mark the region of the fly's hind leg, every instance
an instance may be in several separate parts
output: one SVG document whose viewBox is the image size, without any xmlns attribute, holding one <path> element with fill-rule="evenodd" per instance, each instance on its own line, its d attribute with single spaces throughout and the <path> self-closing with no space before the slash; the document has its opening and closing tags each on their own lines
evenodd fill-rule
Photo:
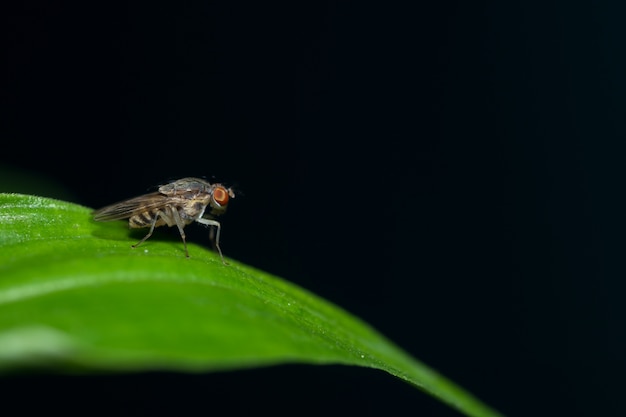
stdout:
<svg viewBox="0 0 626 417">
<path fill-rule="evenodd" d="M 186 242 L 186 236 L 183 229 L 184 228 L 184 224 L 181 218 L 177 209 L 168 206 L 166 208 L 168 213 L 170 213 L 174 220 L 177 226 L 183 242 L 185 250 L 186 257 L 189 258 Z M 132 248 L 135 248 L 147 240 L 152 235 L 157 222 L 160 217 L 166 220 L 166 223 L 170 224 L 167 220 L 169 216 L 164 211 L 158 210 L 155 214 L 152 220 L 148 234 L 137 243 L 135 245 L 131 245 Z"/>
<path fill-rule="evenodd" d="M 149 238 L 150 238 L 153 233 L 156 223 L 159 217 L 159 216 L 163 217 L 163 213 L 159 210 L 155 214 L 150 226 L 150 229 L 147 235 L 142 238 L 139 242 L 130 246 L 134 249 L 135 248 L 144 242 Z"/>
</svg>

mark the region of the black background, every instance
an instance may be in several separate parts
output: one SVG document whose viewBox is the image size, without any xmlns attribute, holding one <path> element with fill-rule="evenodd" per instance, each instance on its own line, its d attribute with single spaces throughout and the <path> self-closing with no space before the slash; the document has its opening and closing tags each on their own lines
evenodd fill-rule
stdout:
<svg viewBox="0 0 626 417">
<path fill-rule="evenodd" d="M 624 9 L 607 2 L 392 2 L 304 1 L 145 2 L 124 4 L 83 2 L 22 2 L 6 16 L 6 74 L 1 78 L 3 191 L 22 191 L 19 173 L 38 176 L 64 187 L 39 189 L 37 193 L 65 198 L 94 208 L 139 194 L 165 181 L 187 176 L 205 176 L 234 186 L 239 191 L 223 220 L 222 249 L 229 256 L 283 277 L 322 296 L 364 319 L 414 356 L 438 370 L 507 415 L 626 415 L 622 396 L 625 386 L 624 215 L 626 68 Z M 454 416 L 458 413 L 380 371 L 341 367 L 283 366 L 265 369 L 205 375 L 156 373 L 101 377 L 15 376 L 0 380 L 3 400 L 29 411 L 71 410 L 79 397 L 82 411 L 138 415 L 210 414 L 357 415 L 404 414 Z M 188 227 L 191 241 L 208 243 L 204 228 Z"/>
</svg>

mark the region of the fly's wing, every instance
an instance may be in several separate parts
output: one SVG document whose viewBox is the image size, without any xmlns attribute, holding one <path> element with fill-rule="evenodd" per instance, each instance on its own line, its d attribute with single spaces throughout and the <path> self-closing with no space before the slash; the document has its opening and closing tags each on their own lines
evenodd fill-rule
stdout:
<svg viewBox="0 0 626 417">
<path fill-rule="evenodd" d="M 104 207 L 93 212 L 94 220 L 99 221 L 110 221 L 126 219 L 138 213 L 164 207 L 169 199 L 168 197 L 158 192 L 154 192 L 123 201 Z"/>
</svg>

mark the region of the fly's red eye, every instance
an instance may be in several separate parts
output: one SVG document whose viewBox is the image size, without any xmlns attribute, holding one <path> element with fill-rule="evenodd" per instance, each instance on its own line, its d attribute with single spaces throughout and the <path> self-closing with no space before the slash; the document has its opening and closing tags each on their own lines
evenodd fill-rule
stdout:
<svg viewBox="0 0 626 417">
<path fill-rule="evenodd" d="M 221 206 L 224 206 L 228 204 L 229 198 L 229 194 L 227 190 L 223 187 L 216 187 L 214 191 L 213 192 L 213 200 Z"/>
</svg>

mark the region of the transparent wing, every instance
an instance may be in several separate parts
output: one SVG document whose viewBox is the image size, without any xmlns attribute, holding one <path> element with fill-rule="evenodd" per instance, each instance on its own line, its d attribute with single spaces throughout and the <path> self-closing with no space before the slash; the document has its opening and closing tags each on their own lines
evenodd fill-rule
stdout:
<svg viewBox="0 0 626 417">
<path fill-rule="evenodd" d="M 138 213 L 165 207 L 168 202 L 172 199 L 158 192 L 154 192 L 126 200 L 101 208 L 93 212 L 94 221 L 110 221 L 124 219 L 128 218 Z"/>
</svg>

